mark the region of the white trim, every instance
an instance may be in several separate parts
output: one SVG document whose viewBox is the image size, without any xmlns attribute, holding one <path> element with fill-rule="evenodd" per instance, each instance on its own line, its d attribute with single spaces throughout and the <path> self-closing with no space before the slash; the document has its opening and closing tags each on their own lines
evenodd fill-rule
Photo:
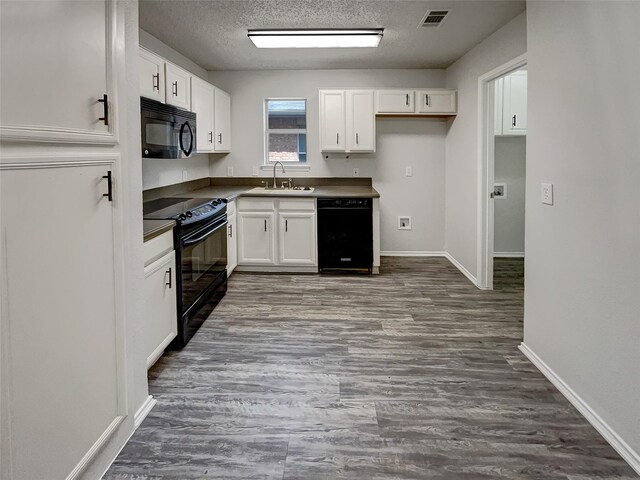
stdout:
<svg viewBox="0 0 640 480">
<path fill-rule="evenodd" d="M 381 256 L 396 257 L 445 257 L 447 252 L 441 251 L 381 251 L 380 254 Z"/>
<path fill-rule="evenodd" d="M 519 349 L 560 392 L 584 417 L 603 437 L 638 474 L 640 474 L 640 453 L 633 450 L 631 446 L 626 443 L 605 420 L 601 418 L 595 410 L 589 405 L 554 371 L 534 352 L 523 342 L 519 345 Z"/>
<path fill-rule="evenodd" d="M 512 71 L 519 69 L 527 63 L 526 54 L 523 54 L 482 75 L 478 79 L 478 128 L 477 132 L 478 144 L 478 176 L 477 193 L 478 197 L 477 218 L 477 265 L 478 279 L 477 286 L 481 289 L 493 289 L 493 264 L 491 260 L 493 256 L 493 208 L 490 208 L 490 199 L 489 194 L 492 190 L 494 182 L 494 116 L 493 101 L 494 91 L 488 87 L 492 81 Z"/>
<path fill-rule="evenodd" d="M 523 252 L 494 252 L 493 255 L 494 258 L 523 258 L 525 257 L 525 253 Z"/>
<path fill-rule="evenodd" d="M 478 284 L 477 279 L 457 260 L 453 256 L 445 251 L 444 256 L 464 275 L 475 285 L 482 289 L 487 289 L 485 288 L 481 288 Z"/>
<path fill-rule="evenodd" d="M 316 265 L 312 266 L 300 266 L 278 265 L 237 265 L 234 271 L 243 272 L 257 272 L 262 273 L 266 272 L 279 273 L 318 273 L 318 268 Z"/>
<path fill-rule="evenodd" d="M 134 429 L 137 429 L 148 415 L 153 408 L 157 403 L 156 399 L 152 395 L 148 395 L 146 399 L 136 412 L 134 416 Z"/>
</svg>

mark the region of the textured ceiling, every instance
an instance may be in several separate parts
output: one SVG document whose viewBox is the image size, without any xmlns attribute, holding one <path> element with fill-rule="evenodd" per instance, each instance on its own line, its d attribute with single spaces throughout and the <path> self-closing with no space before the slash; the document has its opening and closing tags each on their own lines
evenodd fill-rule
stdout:
<svg viewBox="0 0 640 480">
<path fill-rule="evenodd" d="M 207 70 L 315 69 L 388 68 L 443 68 L 450 65 L 472 48 L 525 9 L 525 2 L 519 0 L 427 1 L 313 0 L 139 0 L 140 27 L 161 40 Z M 359 28 L 384 28 L 384 36 L 379 47 L 374 49 L 256 49 L 247 36 L 248 29 L 300 28 Z M 451 13 L 438 28 L 418 28 L 421 19 L 429 8 L 451 8 Z"/>
</svg>

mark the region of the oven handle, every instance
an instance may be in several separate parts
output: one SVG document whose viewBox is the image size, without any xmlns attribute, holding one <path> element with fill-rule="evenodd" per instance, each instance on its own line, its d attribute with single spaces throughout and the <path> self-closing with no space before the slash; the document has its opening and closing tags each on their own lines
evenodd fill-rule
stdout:
<svg viewBox="0 0 640 480">
<path fill-rule="evenodd" d="M 211 229 L 206 229 L 206 231 L 200 235 L 196 237 L 191 236 L 183 239 L 181 243 L 182 247 L 187 247 L 198 243 L 207 237 L 211 235 L 222 228 L 228 224 L 228 222 L 225 218 L 224 222 L 215 225 L 215 228 Z"/>
</svg>

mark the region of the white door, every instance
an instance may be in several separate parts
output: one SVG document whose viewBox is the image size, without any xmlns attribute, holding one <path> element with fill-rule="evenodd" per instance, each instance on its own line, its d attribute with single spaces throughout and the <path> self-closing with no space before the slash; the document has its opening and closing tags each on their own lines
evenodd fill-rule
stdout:
<svg viewBox="0 0 640 480">
<path fill-rule="evenodd" d="M 145 326 L 144 339 L 146 343 L 145 353 L 147 361 L 147 368 L 151 367 L 158 359 L 169 344 L 177 335 L 177 313 L 175 252 L 173 251 L 144 268 L 144 310 Z"/>
<path fill-rule="evenodd" d="M 452 90 L 422 90 L 418 92 L 418 100 L 417 113 L 442 114 L 456 113 L 456 91 Z"/>
<path fill-rule="evenodd" d="M 217 152 L 230 152 L 231 148 L 231 96 L 227 93 L 215 87 L 215 95 L 214 108 L 215 112 L 214 119 L 214 127 L 215 131 L 214 136 L 214 150 Z"/>
<path fill-rule="evenodd" d="M 118 320 L 115 289 L 118 264 L 115 260 L 114 204 L 102 195 L 107 192 L 107 182 L 103 177 L 116 161 L 93 160 L 87 155 L 86 165 L 61 162 L 59 158 L 39 158 L 33 164 L 25 163 L 18 169 L 0 169 L 0 215 L 3 251 L 3 271 L 0 279 L 3 296 L 2 316 L 3 348 L 7 348 L 3 362 L 2 388 L 11 392 L 10 401 L 3 408 L 11 417 L 9 449 L 14 480 L 67 478 L 75 467 L 100 439 L 107 440 L 111 431 L 124 417 L 124 377 L 120 376 L 124 351 L 122 324 Z M 61 434 L 64 442 L 52 440 Z M 41 8 L 48 8 L 45 3 L 39 3 Z"/>
<path fill-rule="evenodd" d="M 191 110 L 191 97 L 190 93 L 191 83 L 191 74 L 188 72 L 170 63 L 165 63 L 165 92 L 166 103 L 173 105 L 186 110 Z"/>
<path fill-rule="evenodd" d="M 113 92 L 114 81 L 111 42 L 115 33 L 111 19 L 115 2 L 95 1 L 67 2 L 69 1 L 2 1 L 0 20 L 0 68 L 2 75 L 0 86 L 0 132 L 5 140 L 11 138 L 64 141 L 83 143 L 114 143 L 117 119 Z"/>
<path fill-rule="evenodd" d="M 316 216 L 315 212 L 279 212 L 279 252 L 278 263 L 284 265 L 312 266 L 316 264 Z"/>
<path fill-rule="evenodd" d="M 238 265 L 271 265 L 275 264 L 275 252 L 274 212 L 237 212 L 238 230 Z"/>
<path fill-rule="evenodd" d="M 521 70 L 504 77 L 503 135 L 526 135 L 527 117 L 527 74 L 526 70 Z"/>
<path fill-rule="evenodd" d="M 503 78 L 499 78 L 494 81 L 494 135 L 503 135 L 503 125 L 502 127 L 503 119 Z"/>
<path fill-rule="evenodd" d="M 140 95 L 163 103 L 165 102 L 164 69 L 164 60 L 160 57 L 146 50 L 141 48 L 139 59 L 139 75 Z"/>
<path fill-rule="evenodd" d="M 228 277 L 233 271 L 238 264 L 237 237 L 237 227 L 236 214 L 228 216 L 227 249 L 227 255 L 228 259 L 227 273 Z"/>
<path fill-rule="evenodd" d="M 326 90 L 319 92 L 320 98 L 320 145 L 321 151 L 330 152 L 344 152 L 346 149 L 346 123 L 345 100 L 345 92 L 341 90 Z"/>
<path fill-rule="evenodd" d="M 346 100 L 347 108 L 347 129 L 348 133 L 347 142 L 347 150 L 354 152 L 375 152 L 375 123 L 374 100 L 374 90 L 358 90 L 356 91 L 348 91 Z"/>
<path fill-rule="evenodd" d="M 379 90 L 377 93 L 377 113 L 414 113 L 414 90 Z"/>
<path fill-rule="evenodd" d="M 200 153 L 205 152 L 214 152 L 214 133 L 213 128 L 214 106 L 214 86 L 196 77 L 192 77 L 191 94 L 191 104 L 192 110 L 196 115 L 197 126 L 196 131 L 196 151 Z"/>
</svg>

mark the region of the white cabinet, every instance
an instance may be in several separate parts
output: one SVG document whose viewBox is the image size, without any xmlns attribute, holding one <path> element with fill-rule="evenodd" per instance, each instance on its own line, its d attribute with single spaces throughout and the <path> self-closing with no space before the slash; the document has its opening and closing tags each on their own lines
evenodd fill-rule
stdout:
<svg viewBox="0 0 640 480">
<path fill-rule="evenodd" d="M 165 62 L 162 58 L 143 48 L 140 48 L 139 63 L 139 75 L 140 95 L 163 103 L 165 102 L 165 87 L 164 82 L 165 78 L 164 69 Z"/>
<path fill-rule="evenodd" d="M 190 92 L 191 86 L 191 75 L 189 72 L 169 63 L 165 63 L 165 93 L 166 103 L 167 103 L 186 110 L 191 110 L 191 96 Z"/>
<path fill-rule="evenodd" d="M 151 367 L 160 357 L 168 345 L 177 335 L 176 273 L 175 258 L 175 252 L 172 250 L 159 259 L 144 268 L 144 339 L 147 368 Z M 172 231 L 162 234 L 172 236 Z"/>
<path fill-rule="evenodd" d="M 344 152 L 346 149 L 346 123 L 345 100 L 345 91 L 341 90 L 325 90 L 319 92 L 320 98 L 320 147 L 322 152 Z"/>
<path fill-rule="evenodd" d="M 231 148 L 231 98 L 229 94 L 216 87 L 214 95 L 215 96 L 214 105 L 214 152 L 230 152 Z"/>
<path fill-rule="evenodd" d="M 373 90 L 351 90 L 346 92 L 346 120 L 347 142 L 347 151 L 352 152 L 375 152 L 375 125 L 374 94 Z"/>
<path fill-rule="evenodd" d="M 377 90 L 377 113 L 414 113 L 414 90 Z"/>
<path fill-rule="evenodd" d="M 196 77 L 192 77 L 191 92 L 191 109 L 196 115 L 197 126 L 196 131 L 196 151 L 199 153 L 214 152 L 214 93 L 215 87 L 201 79 Z"/>
<path fill-rule="evenodd" d="M 227 244 L 227 274 L 229 277 L 238 264 L 237 221 L 235 201 L 230 201 L 227 206 L 228 221 Z"/>
<path fill-rule="evenodd" d="M 417 113 L 431 114 L 435 115 L 442 114 L 448 114 L 455 113 L 457 109 L 457 95 L 455 90 L 433 89 L 421 90 L 417 91 Z"/>
<path fill-rule="evenodd" d="M 526 135 L 527 117 L 527 74 L 526 70 L 521 70 L 504 77 L 503 112 L 503 116 L 502 135 Z"/>
<path fill-rule="evenodd" d="M 111 47 L 116 33 L 111 20 L 114 5 L 107 1 L 67 2 L 53 0 L 45 2 L 2 2 L 2 13 L 0 17 L 0 70 L 2 74 L 0 85 L 0 133 L 4 139 L 49 141 L 85 144 L 116 143 L 117 110 L 114 103 L 115 83 L 114 51 Z"/>
<path fill-rule="evenodd" d="M 319 94 L 320 100 L 320 138 L 321 152 L 375 152 L 375 118 L 373 90 L 321 90 Z"/>
<path fill-rule="evenodd" d="M 271 267 L 272 272 L 289 268 L 303 268 L 307 271 L 317 271 L 316 211 L 315 198 L 296 198 L 282 197 L 276 198 L 246 197 L 238 199 L 238 266 L 243 267 Z M 277 217 L 277 223 L 273 223 Z"/>
</svg>

